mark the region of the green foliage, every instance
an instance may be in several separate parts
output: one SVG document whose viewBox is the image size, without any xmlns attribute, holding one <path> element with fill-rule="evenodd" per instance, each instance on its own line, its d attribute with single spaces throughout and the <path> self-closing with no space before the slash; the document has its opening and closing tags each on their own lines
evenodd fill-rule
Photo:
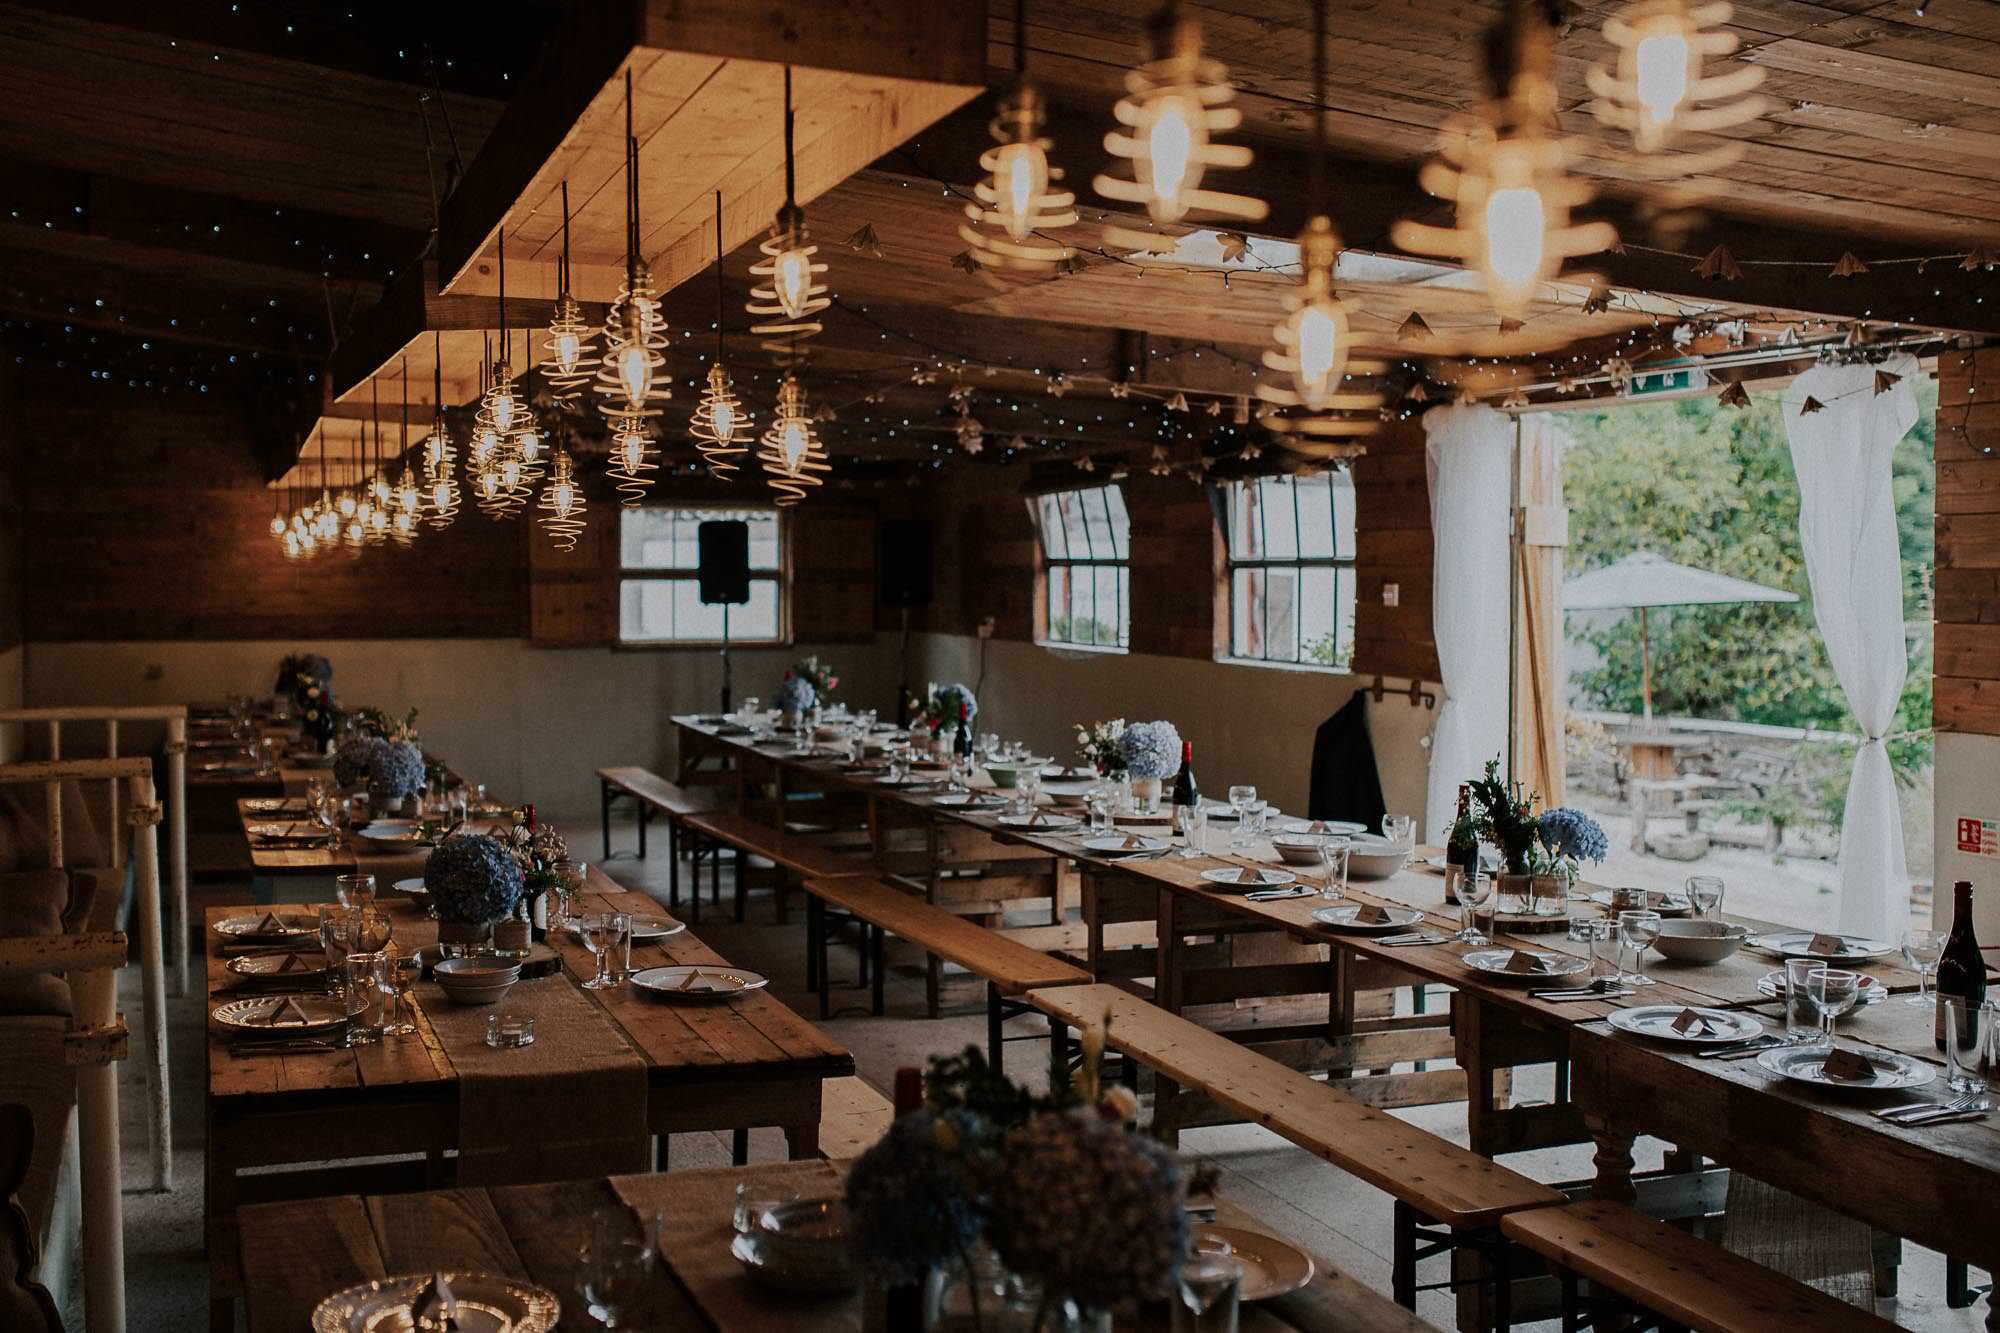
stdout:
<svg viewBox="0 0 2000 1333">
<path fill-rule="evenodd" d="M 1563 423 L 1578 444 L 1566 458 L 1565 495 L 1571 507 L 1569 569 L 1574 574 L 1646 548 L 1670 560 L 1792 591 L 1800 603 L 1687 608 L 1649 612 L 1655 712 L 1842 731 L 1856 729 L 1814 623 L 1798 530 L 1799 498 L 1777 394 L 1754 394 L 1750 409 L 1727 409 L 1709 397 L 1564 414 Z M 1934 561 L 1934 381 L 1918 381 L 1920 420 L 1894 452 L 1893 481 L 1906 585 L 1905 617 L 1927 618 L 1929 574 Z M 1579 678 L 1584 694 L 1599 707 L 1633 714 L 1642 710 L 1639 617 L 1634 613 L 1584 637 L 1601 653 L 1601 664 Z M 1899 709 L 1897 729 L 1929 726 L 1928 644 L 1919 651 Z M 1928 740 L 1904 743 L 1900 768 L 1928 763 Z"/>
<path fill-rule="evenodd" d="M 1055 643 L 1115 647 L 1119 645 L 1117 626 L 1093 618 L 1085 617 L 1052 616 L 1049 625 L 1049 641 Z"/>
<path fill-rule="evenodd" d="M 1482 777 L 1468 784 L 1473 806 L 1477 813 L 1480 833 L 1501 851 L 1508 873 L 1530 873 L 1538 826 L 1533 810 L 1534 797 L 1523 797 L 1519 784 L 1505 782 L 1498 775 L 1499 759 L 1488 760 Z"/>
</svg>

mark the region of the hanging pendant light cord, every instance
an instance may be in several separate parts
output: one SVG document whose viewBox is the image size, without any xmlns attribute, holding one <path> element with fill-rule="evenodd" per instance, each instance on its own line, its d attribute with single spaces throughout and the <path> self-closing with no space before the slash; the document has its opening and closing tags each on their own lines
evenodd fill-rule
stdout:
<svg viewBox="0 0 2000 1333">
<path fill-rule="evenodd" d="M 795 132 L 792 93 L 792 68 L 788 63 L 784 69 L 784 136 L 787 209 L 796 208 L 794 169 L 794 142 Z"/>
<path fill-rule="evenodd" d="M 570 290 L 570 219 L 567 182 L 565 178 L 561 186 L 562 222 L 563 245 L 558 268 L 559 290 L 566 296 Z"/>
<path fill-rule="evenodd" d="M 1325 191 L 1326 120 L 1327 84 L 1326 61 L 1327 21 L 1326 0 L 1315 0 L 1314 13 L 1313 87 L 1314 95 L 1313 151 L 1309 164 L 1309 192 L 1312 210 L 1315 215 L 1326 212 Z"/>
<path fill-rule="evenodd" d="M 1015 61 L 1015 70 L 1018 80 L 1024 80 L 1027 62 L 1026 53 L 1026 0 L 1016 0 L 1014 31 Z"/>
<path fill-rule="evenodd" d="M 716 358 L 718 365 L 722 362 L 724 350 L 724 303 L 725 299 L 723 265 L 724 257 L 723 242 L 722 196 L 719 190 L 715 194 L 716 277 Z"/>
</svg>

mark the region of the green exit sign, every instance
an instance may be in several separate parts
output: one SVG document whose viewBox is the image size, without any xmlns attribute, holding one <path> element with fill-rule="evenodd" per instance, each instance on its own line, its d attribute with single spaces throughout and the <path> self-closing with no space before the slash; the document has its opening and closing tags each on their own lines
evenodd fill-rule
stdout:
<svg viewBox="0 0 2000 1333">
<path fill-rule="evenodd" d="M 1627 396 L 1636 397 L 1691 393 L 1705 389 L 1709 382 L 1708 374 L 1701 366 L 1689 363 L 1634 371 Z"/>
</svg>

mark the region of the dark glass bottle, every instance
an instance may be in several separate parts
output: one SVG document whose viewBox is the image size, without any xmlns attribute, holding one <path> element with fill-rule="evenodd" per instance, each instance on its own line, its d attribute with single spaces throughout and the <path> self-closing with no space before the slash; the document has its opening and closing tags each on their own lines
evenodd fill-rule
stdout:
<svg viewBox="0 0 2000 1333">
<path fill-rule="evenodd" d="M 960 706 L 961 711 L 954 743 L 954 751 L 961 758 L 969 762 L 975 749 L 972 729 L 969 714 L 969 704 L 962 700 Z"/>
<path fill-rule="evenodd" d="M 923 1333 L 923 1282 L 899 1286 L 887 1287 L 881 1290 L 882 1333 Z M 917 1067 L 898 1067 L 893 1086 L 893 1107 L 897 1118 L 922 1109 L 924 1103 L 922 1072 Z"/>
<path fill-rule="evenodd" d="M 1967 880 L 1958 880 L 1953 887 L 1953 921 L 1938 965 L 1935 980 L 1938 1007 L 1935 1018 L 1935 1044 L 1939 1051 L 1945 1050 L 1944 1003 L 1947 999 L 1959 1000 L 1972 1007 L 1983 1003 L 1987 987 L 1984 961 L 1975 933 L 1972 916 L 1972 883 Z"/>
<path fill-rule="evenodd" d="M 1458 868 L 1468 880 L 1477 874 L 1479 858 L 1478 838 L 1461 832 L 1466 827 L 1470 812 L 1470 793 L 1468 785 L 1463 783 L 1458 786 L 1456 812 L 1451 830 L 1447 830 L 1446 861 L 1448 865 Z"/>
<path fill-rule="evenodd" d="M 1199 804 L 1200 794 L 1193 768 L 1192 751 L 1192 741 L 1183 740 L 1181 765 L 1173 786 L 1172 803 L 1173 807 L 1193 807 Z"/>
</svg>

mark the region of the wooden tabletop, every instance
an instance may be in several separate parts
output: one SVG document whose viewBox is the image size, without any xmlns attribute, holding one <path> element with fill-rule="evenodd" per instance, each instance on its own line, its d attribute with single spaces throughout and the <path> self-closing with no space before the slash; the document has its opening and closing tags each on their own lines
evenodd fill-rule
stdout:
<svg viewBox="0 0 2000 1333">
<path fill-rule="evenodd" d="M 753 1282 L 728 1255 L 735 1186 L 746 1181 L 785 1186 L 810 1196 L 836 1193 L 840 1184 L 836 1169 L 823 1163 L 793 1163 L 518 1187 L 453 1190 L 249 1206 L 241 1211 L 242 1259 L 249 1333 L 293 1333 L 308 1326 L 313 1306 L 330 1293 L 381 1276 L 456 1268 L 495 1272 L 535 1282 L 556 1294 L 563 1306 L 562 1330 L 595 1329 L 578 1290 L 580 1252 L 597 1213 L 612 1212 L 634 1229 L 658 1215 L 661 1261 L 670 1280 L 658 1282 L 643 1328 L 749 1333 L 787 1327 L 857 1331 L 861 1326 L 859 1295 L 814 1299 L 775 1292 Z M 1363 1333 L 1434 1333 L 1433 1327 L 1316 1256 L 1314 1279 L 1299 1292 L 1243 1308 L 1244 1333 L 1341 1328 Z M 1217 1223 L 1260 1232 L 1270 1229 L 1220 1200 Z M 1163 1312 L 1151 1311 L 1119 1329 L 1160 1328 Z M 656 1194 L 671 1206 L 653 1206 Z"/>
</svg>

